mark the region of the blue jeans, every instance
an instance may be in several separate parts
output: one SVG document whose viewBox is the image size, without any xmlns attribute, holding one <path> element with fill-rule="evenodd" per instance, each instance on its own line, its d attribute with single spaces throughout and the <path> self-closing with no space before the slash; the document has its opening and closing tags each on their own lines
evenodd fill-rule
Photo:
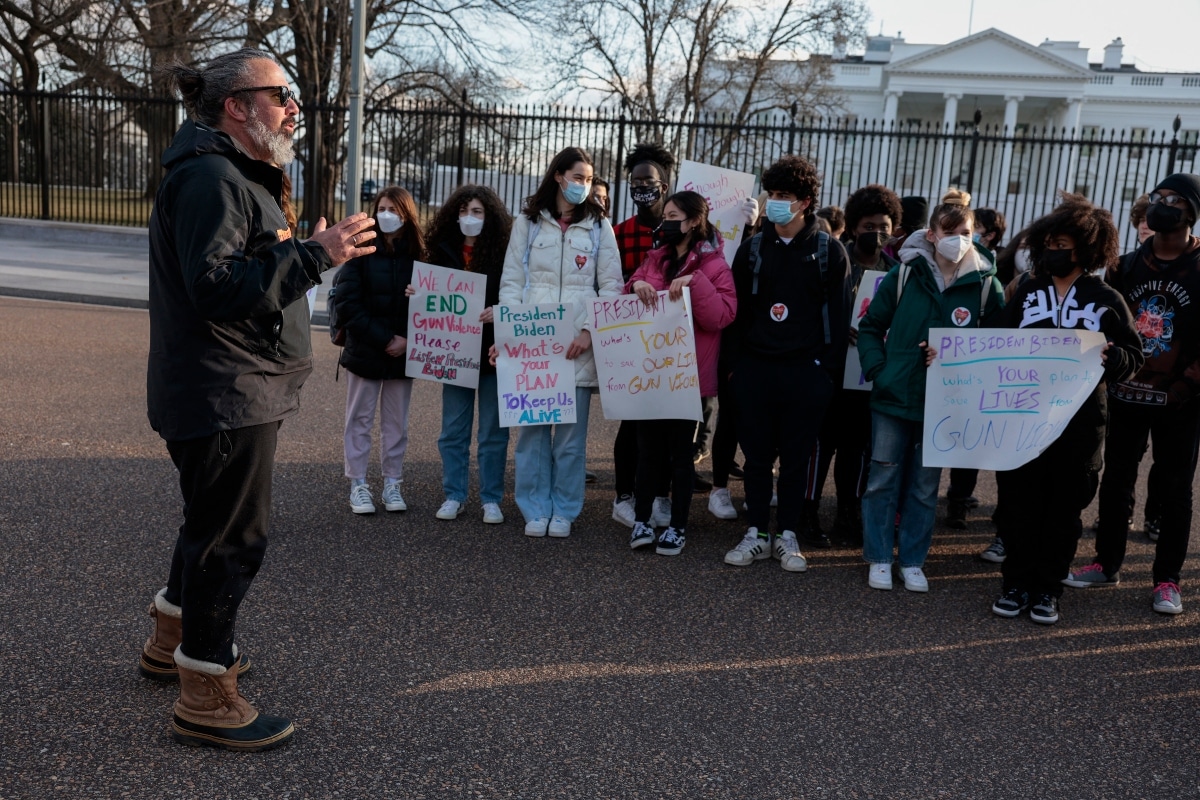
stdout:
<svg viewBox="0 0 1200 800">
<path fill-rule="evenodd" d="M 514 455 L 515 469 L 514 492 L 518 506 L 527 523 L 541 517 L 559 516 L 573 522 L 581 513 L 585 492 L 585 456 L 591 393 L 590 388 L 578 387 L 575 392 L 577 423 L 529 426 L 519 428 Z"/>
<path fill-rule="evenodd" d="M 864 559 L 871 564 L 892 564 L 897 510 L 901 509 L 899 532 L 899 559 L 901 567 L 923 567 L 931 543 L 941 469 L 922 466 L 922 444 L 923 422 L 906 420 L 872 410 L 871 461 L 866 491 L 862 499 L 864 530 Z"/>
<path fill-rule="evenodd" d="M 504 478 L 510 429 L 500 427 L 498 412 L 497 377 L 493 374 L 480 374 L 478 390 L 447 384 L 443 384 L 442 401 L 442 427 L 438 442 L 443 468 L 443 490 L 445 499 L 465 503 L 467 498 L 471 437 L 476 399 L 478 395 L 479 415 L 477 438 L 477 458 L 479 473 L 481 503 L 500 503 L 504 493 Z"/>
</svg>

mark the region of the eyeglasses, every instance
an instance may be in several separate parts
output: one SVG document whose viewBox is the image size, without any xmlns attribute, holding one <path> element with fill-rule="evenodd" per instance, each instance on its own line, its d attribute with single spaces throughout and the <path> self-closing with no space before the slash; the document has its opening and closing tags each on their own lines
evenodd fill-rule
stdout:
<svg viewBox="0 0 1200 800">
<path fill-rule="evenodd" d="M 639 188 L 652 187 L 662 185 L 662 182 L 657 179 L 651 178 L 635 178 L 630 180 L 630 186 Z"/>
<path fill-rule="evenodd" d="M 1182 206 L 1187 202 L 1184 196 L 1176 194 L 1166 195 L 1156 192 L 1149 194 L 1149 199 L 1150 203 L 1161 203 L 1168 206 Z"/>
<path fill-rule="evenodd" d="M 298 104 L 298 95 L 287 86 L 259 86 L 255 87 L 245 87 L 234 91 L 234 93 L 264 91 L 273 93 L 277 102 L 280 107 L 286 107 L 291 100 L 296 100 Z"/>
</svg>

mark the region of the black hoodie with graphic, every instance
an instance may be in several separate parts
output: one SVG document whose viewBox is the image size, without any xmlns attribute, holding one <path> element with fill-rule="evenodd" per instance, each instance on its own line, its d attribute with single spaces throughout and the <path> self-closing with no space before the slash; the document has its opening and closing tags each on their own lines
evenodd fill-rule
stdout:
<svg viewBox="0 0 1200 800">
<path fill-rule="evenodd" d="M 299 390 L 312 368 L 309 314 L 305 294 L 333 264 L 322 245 L 294 240 L 281 209 L 283 172 L 277 167 L 246 155 L 227 134 L 187 120 L 161 159 L 167 173 L 159 187 L 149 223 L 149 300 L 150 340 L 147 380 L 148 417 L 153 428 L 167 441 L 181 441 L 284 419 L 299 411 Z"/>
</svg>

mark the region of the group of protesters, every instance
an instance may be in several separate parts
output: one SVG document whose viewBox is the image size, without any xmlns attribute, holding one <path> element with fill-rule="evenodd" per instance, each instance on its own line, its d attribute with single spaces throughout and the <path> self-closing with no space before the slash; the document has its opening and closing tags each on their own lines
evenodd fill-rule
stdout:
<svg viewBox="0 0 1200 800">
<path fill-rule="evenodd" d="M 298 240 L 286 215 L 282 184 L 298 110 L 279 65 L 259 51 L 245 50 L 172 72 L 190 115 L 162 160 L 167 170 L 151 220 L 149 413 L 179 472 L 185 513 L 167 582 L 149 609 L 156 625 L 139 665 L 146 677 L 181 682 L 171 732 L 181 742 L 243 750 L 267 750 L 293 735 L 288 719 L 260 714 L 238 692 L 237 677 L 250 663 L 233 641 L 237 610 L 265 552 L 275 441 L 280 423 L 298 411 L 298 392 L 312 365 L 305 294 L 333 267 L 342 265 L 334 291 L 345 338 L 339 360 L 346 373 L 345 470 L 354 514 L 377 512 L 366 477 L 377 410 L 385 511 L 407 510 L 401 491 L 412 383 L 405 375 L 408 305 L 417 260 L 486 276 L 479 389 L 442 385 L 443 500 L 436 518 L 452 521 L 467 509 L 472 431 L 476 442 L 482 522 L 502 524 L 509 437 L 498 416 L 494 308 L 552 301 L 574 309 L 573 338 L 564 355 L 574 363 L 576 422 L 518 427 L 511 484 L 527 537 L 568 537 L 584 506 L 589 405 L 598 386 L 587 302 L 627 293 L 648 305 L 689 301 L 705 420 L 622 421 L 615 440 L 613 518 L 630 528 L 628 547 L 677 556 L 690 536 L 692 495 L 705 490 L 713 517 L 738 519 L 728 483 L 743 478 L 745 530 L 723 559 L 735 568 L 774 558 L 786 572 L 806 572 L 809 552 L 834 545 L 816 513 L 831 461 L 838 492 L 834 536 L 863 550 L 869 587 L 927 592 L 925 565 L 936 521 L 940 469 L 923 464 L 925 371 L 938 355 L 928 331 L 937 327 L 1079 328 L 1104 333 L 1103 378 L 1052 444 L 1026 465 L 997 475 L 996 537 L 983 556 L 1002 565 L 994 614 L 1056 623 L 1063 588 L 1117 584 L 1131 522 L 1138 466 L 1151 438 L 1155 463 L 1145 529 L 1157 541 L 1151 608 L 1166 615 L 1182 612 L 1179 584 L 1191 523 L 1191 486 L 1200 434 L 1200 357 L 1192 298 L 1200 296 L 1200 241 L 1190 234 L 1200 215 L 1200 176 L 1179 173 L 1162 179 L 1134 210 L 1141 245 L 1121 257 L 1112 215 L 1078 195 L 1062 194 L 1055 208 L 1004 243 L 1005 220 L 952 188 L 935 205 L 876 184 L 860 187 L 840 209 L 821 207 L 819 171 L 803 157 L 787 154 L 761 170 L 762 195 L 741 205 L 747 225 L 731 265 L 727 264 L 703 195 L 672 190 L 676 159 L 659 145 L 635 145 L 621 166 L 636 213 L 612 226 L 607 191 L 588 152 L 575 146 L 559 151 L 514 219 L 490 187 L 462 185 L 424 225 L 412 195 L 401 187 L 386 187 L 367 210 Z M 945 523 L 962 528 L 972 508 L 976 472 L 953 471 Z M 1072 571 L 1084 511 L 1100 491 L 1095 560 Z M 865 270 L 886 272 L 858 323 L 851 308 Z M 844 388 L 847 351 L 856 346 L 869 392 Z M 694 464 L 711 457 L 712 483 L 700 480 Z M 1033 313 L 1050 306 L 1074 313 Z"/>
</svg>

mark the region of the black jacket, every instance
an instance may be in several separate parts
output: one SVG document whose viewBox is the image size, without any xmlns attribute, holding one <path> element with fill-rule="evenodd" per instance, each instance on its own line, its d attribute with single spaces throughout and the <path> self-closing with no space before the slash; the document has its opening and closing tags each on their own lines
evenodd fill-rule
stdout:
<svg viewBox="0 0 1200 800">
<path fill-rule="evenodd" d="M 842 243 L 829 237 L 826 284 L 822 286 L 817 258 L 818 242 L 816 225 L 809 222 L 789 244 L 780 239 L 773 224 L 765 224 L 760 247 L 761 265 L 756 294 L 753 287 L 752 238 L 743 242 L 736 253 L 732 267 L 738 302 L 736 319 L 725 338 L 730 339 L 732 364 L 744 354 L 774 360 L 812 359 L 820 361 L 831 375 L 840 376 L 844 370 L 852 299 L 850 261 Z M 822 309 L 827 302 L 831 343 L 826 345 Z"/>
<path fill-rule="evenodd" d="M 167 173 L 158 190 L 149 224 L 149 296 L 150 342 L 147 379 L 148 417 L 153 428 L 167 441 L 181 441 L 284 419 L 299 411 L 299 391 L 312 366 L 308 308 L 305 293 L 332 264 L 323 246 L 293 239 L 280 206 L 283 171 L 243 153 L 227 134 L 188 121 L 182 126 L 161 159 Z"/>
<path fill-rule="evenodd" d="M 485 307 L 492 307 L 499 304 L 499 290 L 504 261 L 503 254 L 491 264 L 487 263 L 476 253 L 469 271 L 485 275 L 486 279 L 485 298 Z M 445 242 L 429 244 L 429 263 L 438 266 L 463 270 L 467 269 L 463 262 L 461 246 Z M 480 358 L 480 374 L 494 374 L 496 370 L 489 362 L 488 351 L 495 341 L 494 324 L 484 324 L 482 328 L 482 348 Z"/>
<path fill-rule="evenodd" d="M 405 379 L 406 356 L 392 357 L 384 351 L 393 336 L 407 337 L 409 299 L 404 292 L 413 279 L 413 259 L 405 254 L 386 254 L 381 243 L 375 253 L 352 259 L 343 266 L 337 285 L 338 309 L 343 318 L 347 339 L 339 361 L 342 366 L 360 377 L 372 380 Z"/>
</svg>

